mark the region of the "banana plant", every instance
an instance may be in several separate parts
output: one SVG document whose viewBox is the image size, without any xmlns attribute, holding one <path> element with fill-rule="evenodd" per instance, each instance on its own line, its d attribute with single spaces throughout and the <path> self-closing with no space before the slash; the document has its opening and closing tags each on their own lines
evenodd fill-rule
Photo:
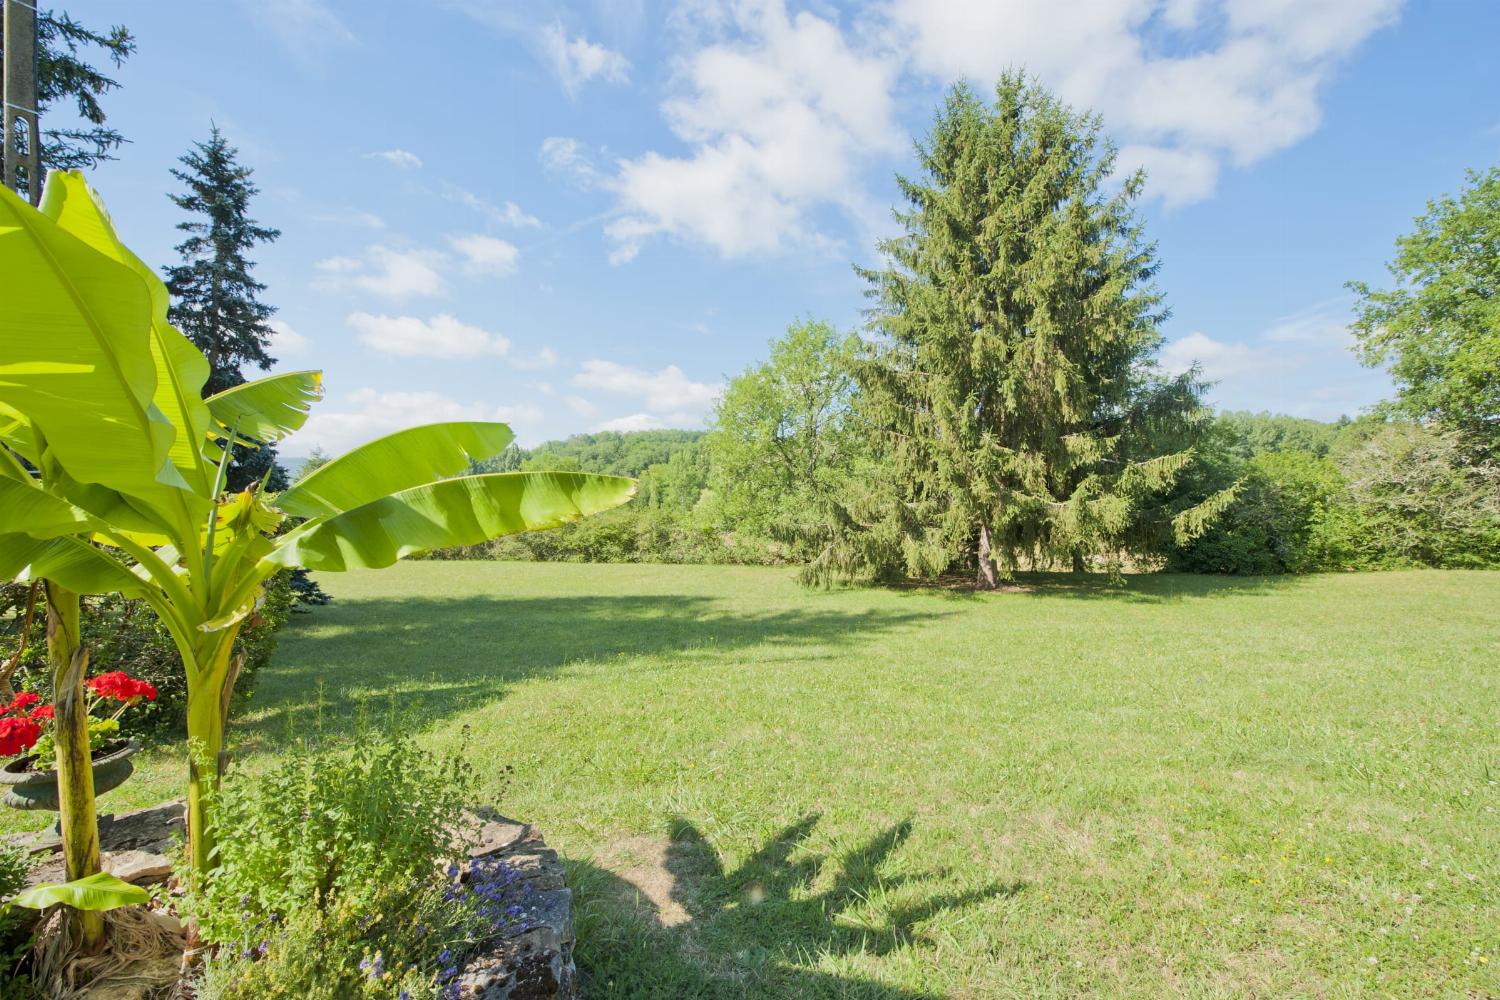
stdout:
<svg viewBox="0 0 1500 1000">
<path fill-rule="evenodd" d="M 318 371 L 279 374 L 202 399 L 209 368 L 205 357 L 166 319 L 167 293 L 159 278 L 120 242 L 99 198 L 77 171 L 52 171 L 39 210 L 0 188 L 0 271 L 8 280 L 0 326 L 0 578 L 42 579 L 81 594 L 117 593 L 145 601 L 165 625 L 181 657 L 187 684 L 189 862 L 197 878 L 214 864 L 213 837 L 206 806 L 223 770 L 228 706 L 240 665 L 235 641 L 273 574 L 291 566 L 323 571 L 384 567 L 434 548 L 472 544 L 517 532 L 551 528 L 627 502 L 636 491 L 633 479 L 558 471 L 462 475 L 472 464 L 499 455 L 513 438 L 506 424 L 479 422 L 438 423 L 395 432 L 331 461 L 278 494 L 258 485 L 225 494 L 225 473 L 235 450 L 271 443 L 301 427 L 322 390 Z"/>
</svg>

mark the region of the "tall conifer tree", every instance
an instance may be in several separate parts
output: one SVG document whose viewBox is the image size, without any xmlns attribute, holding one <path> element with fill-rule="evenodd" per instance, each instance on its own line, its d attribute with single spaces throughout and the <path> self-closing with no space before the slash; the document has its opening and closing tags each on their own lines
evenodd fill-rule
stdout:
<svg viewBox="0 0 1500 1000">
<path fill-rule="evenodd" d="M 1075 113 L 1020 73 L 1001 78 L 990 106 L 962 85 L 951 91 L 926 143 L 918 145 L 920 176 L 898 179 L 910 209 L 896 213 L 905 233 L 880 244 L 887 266 L 860 271 L 869 283 L 877 345 L 857 370 L 867 414 L 885 441 L 886 496 L 850 507 L 877 570 L 931 576 L 966 564 L 985 588 L 1020 567 L 1069 566 L 1076 569 L 1151 545 L 1151 538 L 1191 530 L 1227 498 L 1173 517 L 1156 503 L 1188 460 L 1200 411 L 1196 372 L 1167 380 L 1154 363 L 1166 310 L 1153 281 L 1158 263 L 1132 208 L 1145 180 L 1141 173 L 1114 179 L 1115 155 L 1096 117 Z"/>
<path fill-rule="evenodd" d="M 249 218 L 249 201 L 259 192 L 251 180 L 253 170 L 237 162 L 238 152 L 214 125 L 210 138 L 179 159 L 185 169 L 173 169 L 170 173 L 187 187 L 185 193 L 168 196 L 191 217 L 176 226 L 189 236 L 176 247 L 183 262 L 165 269 L 167 287 L 172 297 L 169 319 L 207 356 L 213 372 L 203 390 L 206 396 L 246 382 L 245 367 L 268 370 L 276 361 L 268 352 L 272 330 L 268 322 L 276 310 L 258 299 L 266 286 L 254 278 L 250 252 L 258 245 L 274 241 L 281 233 Z M 286 488 L 285 474 L 276 465 L 273 447 L 238 450 L 229 475 L 229 489 L 238 490 L 272 472 L 271 489 Z"/>
</svg>

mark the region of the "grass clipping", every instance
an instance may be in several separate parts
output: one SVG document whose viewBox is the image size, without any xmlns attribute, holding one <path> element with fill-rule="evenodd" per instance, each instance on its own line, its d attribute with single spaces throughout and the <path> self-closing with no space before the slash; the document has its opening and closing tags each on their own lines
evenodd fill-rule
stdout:
<svg viewBox="0 0 1500 1000">
<path fill-rule="evenodd" d="M 175 1000 L 181 996 L 182 933 L 145 906 L 130 906 L 104 913 L 106 947 L 99 955 L 89 956 L 81 952 L 76 934 L 71 931 L 68 911 L 58 906 L 45 916 L 37 931 L 33 965 L 33 978 L 44 994 L 56 1000 L 84 999 L 107 987 L 129 987 L 150 1000 Z"/>
</svg>

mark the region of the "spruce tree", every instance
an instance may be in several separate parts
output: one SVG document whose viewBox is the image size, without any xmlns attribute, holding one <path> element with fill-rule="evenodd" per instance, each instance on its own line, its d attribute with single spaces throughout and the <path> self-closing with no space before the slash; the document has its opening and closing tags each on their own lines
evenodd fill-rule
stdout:
<svg viewBox="0 0 1500 1000">
<path fill-rule="evenodd" d="M 875 345 L 856 369 L 864 409 L 887 453 L 879 482 L 847 505 L 857 553 L 882 575 L 933 576 L 966 565 L 984 588 L 1022 567 L 1119 565 L 1119 557 L 1198 527 L 1226 497 L 1188 511 L 1166 511 L 1160 498 L 1191 457 L 1191 440 L 1201 419 L 1196 372 L 1165 379 L 1154 364 L 1166 308 L 1153 280 L 1159 264 L 1132 208 L 1143 187 L 1142 173 L 1114 179 L 1115 153 L 1095 116 L 1076 113 L 1019 73 L 1000 79 L 992 106 L 961 85 L 950 92 L 927 141 L 917 146 L 921 175 L 897 178 L 909 209 L 895 213 L 905 232 L 881 243 L 885 267 L 858 270 L 870 282 Z"/>
<path fill-rule="evenodd" d="M 258 300 L 266 286 L 254 278 L 250 252 L 258 245 L 277 240 L 280 231 L 260 225 L 248 216 L 249 202 L 259 192 L 251 180 L 253 171 L 237 161 L 238 152 L 214 125 L 210 138 L 179 159 L 185 169 L 172 169 L 171 174 L 186 186 L 186 192 L 168 196 L 191 217 L 176 226 L 189 236 L 176 247 L 183 262 L 165 269 L 166 283 L 173 300 L 168 317 L 208 358 L 212 371 L 203 393 L 209 395 L 246 382 L 245 366 L 266 370 L 276 362 L 268 352 L 274 308 Z M 239 449 L 229 471 L 229 489 L 240 490 L 271 472 L 271 489 L 286 487 L 285 473 L 276 465 L 274 448 Z"/>
</svg>

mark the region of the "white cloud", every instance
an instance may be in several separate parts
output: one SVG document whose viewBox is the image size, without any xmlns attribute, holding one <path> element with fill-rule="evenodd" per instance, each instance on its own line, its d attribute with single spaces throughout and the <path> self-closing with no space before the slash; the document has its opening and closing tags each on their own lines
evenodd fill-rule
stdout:
<svg viewBox="0 0 1500 1000">
<path fill-rule="evenodd" d="M 572 384 L 580 388 L 593 389 L 634 397 L 642 401 L 644 408 L 653 413 L 700 413 L 710 407 L 722 392 L 722 385 L 692 381 L 678 366 L 670 365 L 653 373 L 604 360 L 594 359 L 584 362 L 581 371 L 573 376 Z"/>
<path fill-rule="evenodd" d="M 561 25 L 555 23 L 542 30 L 542 46 L 565 90 L 571 95 L 595 77 L 616 84 L 626 82 L 630 64 L 623 55 L 579 36 L 570 39 Z"/>
<path fill-rule="evenodd" d="M 240 0 L 240 6 L 285 49 L 300 59 L 311 59 L 323 50 L 355 42 L 356 38 L 339 17 L 321 0 Z"/>
<path fill-rule="evenodd" d="M 550 347 L 543 347 L 529 355 L 516 355 L 511 358 L 512 367 L 522 370 L 540 370 L 555 367 L 560 359 L 558 353 Z M 550 392 L 552 388 L 544 383 L 536 387 L 543 392 Z"/>
<path fill-rule="evenodd" d="M 539 228 L 542 222 L 536 217 L 526 212 L 514 202 L 508 200 L 499 206 L 472 192 L 451 184 L 445 184 L 444 189 L 445 196 L 475 211 L 492 223 L 513 228 Z"/>
<path fill-rule="evenodd" d="M 539 149 L 538 158 L 545 168 L 554 173 L 567 177 L 580 188 L 589 189 L 600 186 L 605 180 L 586 153 L 578 140 L 567 137 L 553 136 L 545 138 Z"/>
<path fill-rule="evenodd" d="M 1199 364 L 1208 379 L 1217 379 L 1261 370 L 1274 360 L 1263 351 L 1258 351 L 1243 343 L 1233 343 L 1217 340 L 1199 331 L 1194 331 L 1165 345 L 1159 357 L 1164 369 L 1173 374 L 1185 372 L 1195 364 Z"/>
<path fill-rule="evenodd" d="M 598 407 L 590 401 L 580 396 L 567 396 L 563 400 L 572 411 L 583 417 L 591 417 L 598 413 Z"/>
<path fill-rule="evenodd" d="M 463 259 L 463 267 L 469 275 L 507 276 L 515 272 L 519 255 L 518 247 L 508 241 L 480 234 L 450 237 L 450 243 Z"/>
<path fill-rule="evenodd" d="M 376 158 L 381 159 L 401 169 L 418 169 L 423 166 L 423 162 L 415 153 L 399 148 L 374 152 L 366 154 L 366 158 Z"/>
<path fill-rule="evenodd" d="M 308 338 L 294 329 L 291 325 L 281 320 L 270 320 L 269 325 L 272 331 L 269 344 L 269 353 L 280 360 L 305 353 L 309 345 Z"/>
<path fill-rule="evenodd" d="M 867 211 L 856 171 L 862 156 L 899 151 L 905 141 L 896 125 L 891 93 L 898 67 L 889 56 L 858 51 L 850 45 L 836 24 L 807 12 L 789 15 L 782 0 L 736 3 L 729 15 L 737 37 L 706 46 L 687 57 L 681 73 L 682 93 L 665 102 L 662 110 L 675 134 L 692 147 L 687 157 L 668 156 L 654 151 L 622 162 L 612 182 L 621 215 L 606 228 L 615 246 L 611 259 L 617 263 L 632 259 L 648 237 L 666 235 L 706 244 L 730 257 L 822 242 L 811 229 L 806 215 L 817 205 L 831 202 L 857 214 Z"/>
<path fill-rule="evenodd" d="M 427 321 L 413 316 L 389 316 L 357 312 L 350 315 L 345 322 L 355 331 L 360 342 L 379 352 L 392 355 L 434 358 L 468 358 L 505 355 L 509 349 L 509 340 L 503 336 L 462 322 L 447 314 L 440 314 Z"/>
<path fill-rule="evenodd" d="M 1376 30 L 1394 21 L 1403 0 L 1078 0 L 1062 10 L 1051 0 L 891 0 L 886 8 L 893 41 L 907 50 L 915 69 L 944 80 L 963 75 L 987 89 L 1004 69 L 1022 66 L 1070 103 L 1102 113 L 1107 129 L 1134 150 L 1131 159 L 1155 169 L 1149 190 L 1178 205 L 1208 196 L 1223 165 L 1247 166 L 1308 136 L 1320 121 L 1319 93 L 1339 62 Z M 1179 36 L 1160 31 L 1158 19 Z"/>
<path fill-rule="evenodd" d="M 439 296 L 447 289 L 442 269 L 448 261 L 443 254 L 428 250 L 399 250 L 381 245 L 369 247 L 363 260 L 349 257 L 331 257 L 314 263 L 316 269 L 333 276 L 329 281 L 336 287 L 350 287 L 381 297 L 397 301 L 415 297 Z"/>
<path fill-rule="evenodd" d="M 543 420 L 543 411 L 533 404 L 497 405 L 486 403 L 461 403 L 439 393 L 430 391 L 380 392 L 372 388 L 363 388 L 349 394 L 341 410 L 318 409 L 282 449 L 285 454 L 297 449 L 320 448 L 335 457 L 357 445 L 404 428 L 435 422 L 472 420 L 505 422 L 514 425 L 535 425 Z"/>
<path fill-rule="evenodd" d="M 623 432 L 638 431 L 664 428 L 668 425 L 659 417 L 643 413 L 638 413 L 602 422 L 594 426 L 594 432 L 609 431 Z"/>
<path fill-rule="evenodd" d="M 359 259 L 345 256 L 336 256 L 316 261 L 313 266 L 317 270 L 333 274 L 346 274 L 360 270 L 363 265 Z"/>
</svg>

